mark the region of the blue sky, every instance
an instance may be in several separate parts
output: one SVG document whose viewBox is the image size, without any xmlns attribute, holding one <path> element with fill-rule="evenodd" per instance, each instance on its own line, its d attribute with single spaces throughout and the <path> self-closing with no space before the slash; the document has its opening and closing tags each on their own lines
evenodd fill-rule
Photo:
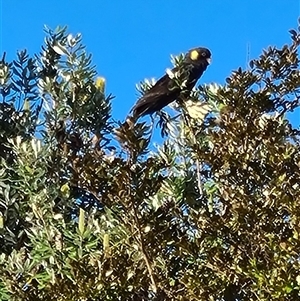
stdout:
<svg viewBox="0 0 300 301">
<path fill-rule="evenodd" d="M 170 54 L 176 55 L 193 47 L 205 46 L 213 52 L 213 62 L 198 83 L 223 83 L 233 70 L 240 67 L 246 68 L 247 57 L 256 58 L 263 49 L 271 45 L 281 46 L 290 42 L 288 30 L 296 27 L 300 9 L 299 0 L 196 0 L 182 1 L 160 0 L 144 1 L 140 0 L 114 1 L 78 1 L 32 0 L 28 1 L 0 0 L 0 53 L 6 50 L 8 59 L 14 59 L 16 51 L 26 48 L 31 55 L 39 51 L 44 39 L 43 24 L 53 28 L 67 25 L 70 33 L 81 33 L 88 52 L 93 53 L 93 62 L 97 67 L 97 71 L 107 79 L 107 92 L 117 96 L 113 102 L 113 117 L 120 120 L 124 119 L 137 98 L 135 84 L 147 78 L 159 78 L 170 65 Z M 299 110 L 291 117 L 294 123 L 299 124 L 300 114 Z M 249 45 L 250 53 L 248 54 L 247 45 Z"/>
</svg>

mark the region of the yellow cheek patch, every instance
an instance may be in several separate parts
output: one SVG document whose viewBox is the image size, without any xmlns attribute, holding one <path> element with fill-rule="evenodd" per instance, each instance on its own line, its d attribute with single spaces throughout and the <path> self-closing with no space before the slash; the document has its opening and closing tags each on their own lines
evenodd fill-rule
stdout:
<svg viewBox="0 0 300 301">
<path fill-rule="evenodd" d="M 191 61 L 192 60 L 197 60 L 199 56 L 199 54 L 197 50 L 193 50 L 190 54 Z"/>
</svg>

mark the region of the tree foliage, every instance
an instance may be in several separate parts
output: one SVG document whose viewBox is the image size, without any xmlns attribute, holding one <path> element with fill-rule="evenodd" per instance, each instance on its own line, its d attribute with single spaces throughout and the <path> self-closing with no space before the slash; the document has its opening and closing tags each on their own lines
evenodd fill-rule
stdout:
<svg viewBox="0 0 300 301">
<path fill-rule="evenodd" d="M 98 77 L 90 55 L 85 50 L 80 35 L 74 36 L 67 33 L 66 28 L 58 28 L 54 31 L 47 29 L 45 42 L 40 53 L 31 58 L 26 51 L 19 52 L 15 61 L 7 62 L 4 55 L 0 65 L 0 169 L 0 300 L 283 300 L 298 300 L 300 293 L 299 255 L 300 245 L 300 141 L 299 132 L 285 116 L 300 107 L 300 81 L 298 47 L 300 40 L 299 30 L 291 30 L 291 44 L 280 48 L 270 47 L 245 70 L 240 68 L 232 73 L 224 86 L 208 85 L 194 89 L 186 103 L 173 106 L 177 116 L 171 116 L 166 113 L 160 115 L 159 125 L 165 137 L 161 145 L 151 147 L 153 127 L 143 122 L 132 125 L 114 122 L 111 116 L 111 95 L 106 95 L 104 79 Z M 141 87 L 142 92 L 150 86 L 145 82 Z M 180 65 L 180 57 L 173 62 Z"/>
</svg>

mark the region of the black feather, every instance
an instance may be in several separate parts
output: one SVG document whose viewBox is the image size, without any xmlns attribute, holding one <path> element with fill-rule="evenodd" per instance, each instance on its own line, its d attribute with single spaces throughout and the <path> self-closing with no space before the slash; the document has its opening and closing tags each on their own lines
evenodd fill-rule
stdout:
<svg viewBox="0 0 300 301">
<path fill-rule="evenodd" d="M 180 88 L 174 79 L 170 78 L 168 74 L 166 74 L 156 82 L 154 86 L 149 89 L 136 103 L 132 109 L 132 116 L 135 121 L 140 117 L 148 114 L 152 114 L 157 111 L 161 110 L 161 109 L 177 99 L 183 91 L 185 95 L 190 92 L 209 64 L 209 61 L 211 57 L 211 53 L 207 48 L 199 48 L 191 49 L 185 56 L 183 63 L 179 66 L 172 69 L 172 73 L 178 72 L 185 76 L 186 84 L 184 90 Z M 196 51 L 198 55 L 196 60 L 192 54 Z"/>
</svg>

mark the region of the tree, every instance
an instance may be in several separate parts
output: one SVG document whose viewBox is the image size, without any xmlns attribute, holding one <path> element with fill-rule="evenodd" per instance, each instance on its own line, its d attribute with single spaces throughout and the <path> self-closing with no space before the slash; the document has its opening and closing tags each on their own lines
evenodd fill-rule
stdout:
<svg viewBox="0 0 300 301">
<path fill-rule="evenodd" d="M 286 115 L 299 107 L 300 83 L 298 48 L 300 38 L 299 29 L 291 31 L 292 43 L 281 48 L 270 47 L 257 59 L 252 61 L 248 70 L 239 69 L 231 74 L 224 86 L 207 85 L 193 90 L 187 103 L 173 106 L 177 116 L 162 113 L 159 122 L 165 140 L 156 148 L 150 147 L 152 128 L 143 121 L 132 126 L 114 122 L 111 117 L 111 95 L 106 95 L 104 79 L 97 77 L 91 56 L 86 53 L 80 37 L 67 34 L 66 28 L 58 28 L 54 31 L 47 29 L 47 38 L 40 54 L 30 58 L 26 51 L 18 52 L 16 60 L 10 63 L 3 58 L 0 64 L 0 117 L 1 161 L 0 184 L 0 300 L 266 300 L 299 300 L 300 157 L 299 131 L 287 120 Z M 142 92 L 149 88 L 149 82 L 140 86 Z M 180 56 L 173 63 L 180 64 Z"/>
</svg>

